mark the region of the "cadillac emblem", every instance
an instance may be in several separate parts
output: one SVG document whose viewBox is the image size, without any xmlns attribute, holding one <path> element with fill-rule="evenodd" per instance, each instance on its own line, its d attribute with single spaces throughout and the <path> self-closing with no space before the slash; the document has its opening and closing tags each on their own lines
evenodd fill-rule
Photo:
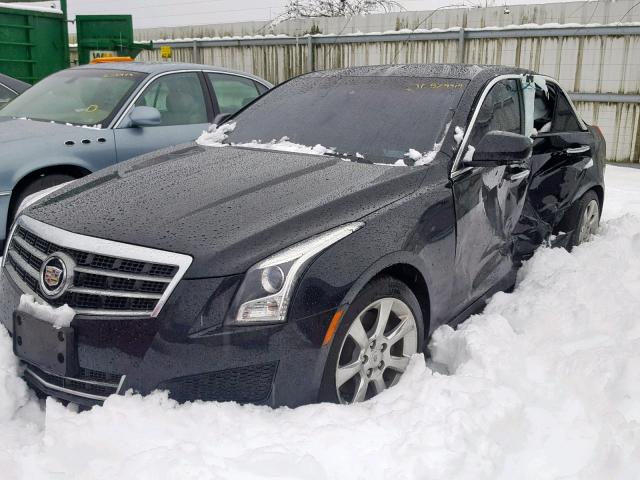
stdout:
<svg viewBox="0 0 640 480">
<path fill-rule="evenodd" d="M 61 253 L 55 253 L 46 258 L 41 267 L 40 272 L 39 284 L 42 294 L 47 298 L 57 298 L 64 294 L 68 287 L 72 282 L 73 273 L 75 264 L 72 258 L 65 254 Z"/>
</svg>

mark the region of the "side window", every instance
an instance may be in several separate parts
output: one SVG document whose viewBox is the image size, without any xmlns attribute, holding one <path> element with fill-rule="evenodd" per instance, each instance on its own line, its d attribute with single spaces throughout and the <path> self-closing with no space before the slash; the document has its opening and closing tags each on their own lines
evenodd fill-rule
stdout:
<svg viewBox="0 0 640 480">
<path fill-rule="evenodd" d="M 12 91 L 0 84 L 0 108 L 4 107 L 7 104 L 16 96 L 14 92 Z"/>
<path fill-rule="evenodd" d="M 519 82 L 515 79 L 511 79 L 498 82 L 492 87 L 481 106 L 470 136 L 468 146 L 476 146 L 483 136 L 491 131 L 503 131 L 515 133 L 522 133 L 523 127 L 523 120 L 521 108 Z"/>
<path fill-rule="evenodd" d="M 213 73 L 209 73 L 208 77 L 218 102 L 220 113 L 234 113 L 260 95 L 261 93 L 253 80 L 237 76 Z"/>
<path fill-rule="evenodd" d="M 135 105 L 153 107 L 159 110 L 162 116 L 160 126 L 167 126 L 186 125 L 208 123 L 204 93 L 197 72 L 182 73 L 165 75 L 154 81 L 137 100 Z"/>
<path fill-rule="evenodd" d="M 562 92 L 558 92 L 557 96 L 554 122 L 553 120 L 551 131 L 554 132 L 563 132 L 582 131 L 580 124 L 568 100 Z"/>
<path fill-rule="evenodd" d="M 537 133 L 545 133 L 551 131 L 553 119 L 555 103 L 555 91 L 547 87 L 543 88 L 537 84 L 535 85 L 534 110 L 534 118 L 533 125 Z"/>
</svg>

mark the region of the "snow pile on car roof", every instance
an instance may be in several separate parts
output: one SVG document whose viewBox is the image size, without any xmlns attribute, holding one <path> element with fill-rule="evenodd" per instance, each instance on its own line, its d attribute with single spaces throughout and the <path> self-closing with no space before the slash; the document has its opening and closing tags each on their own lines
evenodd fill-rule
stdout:
<svg viewBox="0 0 640 480">
<path fill-rule="evenodd" d="M 7 333 L 0 330 L 0 466 L 3 478 L 22 479 L 79 478 L 90 479 L 222 479 L 294 478 L 319 480 L 350 477 L 370 480 L 395 478 L 462 479 L 632 479 L 640 470 L 640 194 L 640 170 L 608 166 L 604 225 L 594 240 L 569 252 L 559 249 L 542 249 L 524 266 L 513 294 L 496 294 L 483 314 L 474 316 L 456 331 L 444 326 L 437 331 L 431 344 L 434 362 L 429 367 L 417 356 L 399 385 L 371 401 L 356 406 L 314 405 L 292 410 L 200 402 L 179 406 L 160 392 L 145 398 L 134 396 L 109 398 L 104 407 L 79 414 L 50 399 L 43 410 L 17 377 L 18 368 Z"/>
</svg>

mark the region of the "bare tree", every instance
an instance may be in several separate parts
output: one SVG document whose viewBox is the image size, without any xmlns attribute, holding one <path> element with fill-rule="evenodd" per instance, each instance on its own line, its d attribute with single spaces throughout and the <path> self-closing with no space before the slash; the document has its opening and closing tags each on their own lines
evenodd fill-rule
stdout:
<svg viewBox="0 0 640 480">
<path fill-rule="evenodd" d="M 405 9 L 396 0 L 290 0 L 285 9 L 284 13 L 280 16 L 282 20 L 296 18 L 333 17 L 363 15 L 374 13 L 387 13 L 393 11 L 401 11 Z"/>
</svg>

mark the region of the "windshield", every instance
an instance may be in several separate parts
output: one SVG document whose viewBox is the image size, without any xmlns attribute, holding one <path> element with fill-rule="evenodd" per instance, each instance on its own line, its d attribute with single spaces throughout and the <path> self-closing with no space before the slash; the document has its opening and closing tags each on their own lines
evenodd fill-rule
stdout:
<svg viewBox="0 0 640 480">
<path fill-rule="evenodd" d="M 59 72 L 46 78 L 32 87 L 1 110 L 0 115 L 69 124 L 101 127 L 107 125 L 129 94 L 146 75 L 138 72 L 94 69 L 73 69 Z"/>
<path fill-rule="evenodd" d="M 335 153 L 368 162 L 393 164 L 406 157 L 411 150 L 418 152 L 432 152 L 446 132 L 446 128 L 467 84 L 465 81 L 437 78 L 389 77 L 346 77 L 300 77 L 280 86 L 264 96 L 234 118 L 236 128 L 228 135 L 227 144 L 267 143 L 284 139 L 292 143 L 310 146 L 321 145 Z"/>
</svg>

